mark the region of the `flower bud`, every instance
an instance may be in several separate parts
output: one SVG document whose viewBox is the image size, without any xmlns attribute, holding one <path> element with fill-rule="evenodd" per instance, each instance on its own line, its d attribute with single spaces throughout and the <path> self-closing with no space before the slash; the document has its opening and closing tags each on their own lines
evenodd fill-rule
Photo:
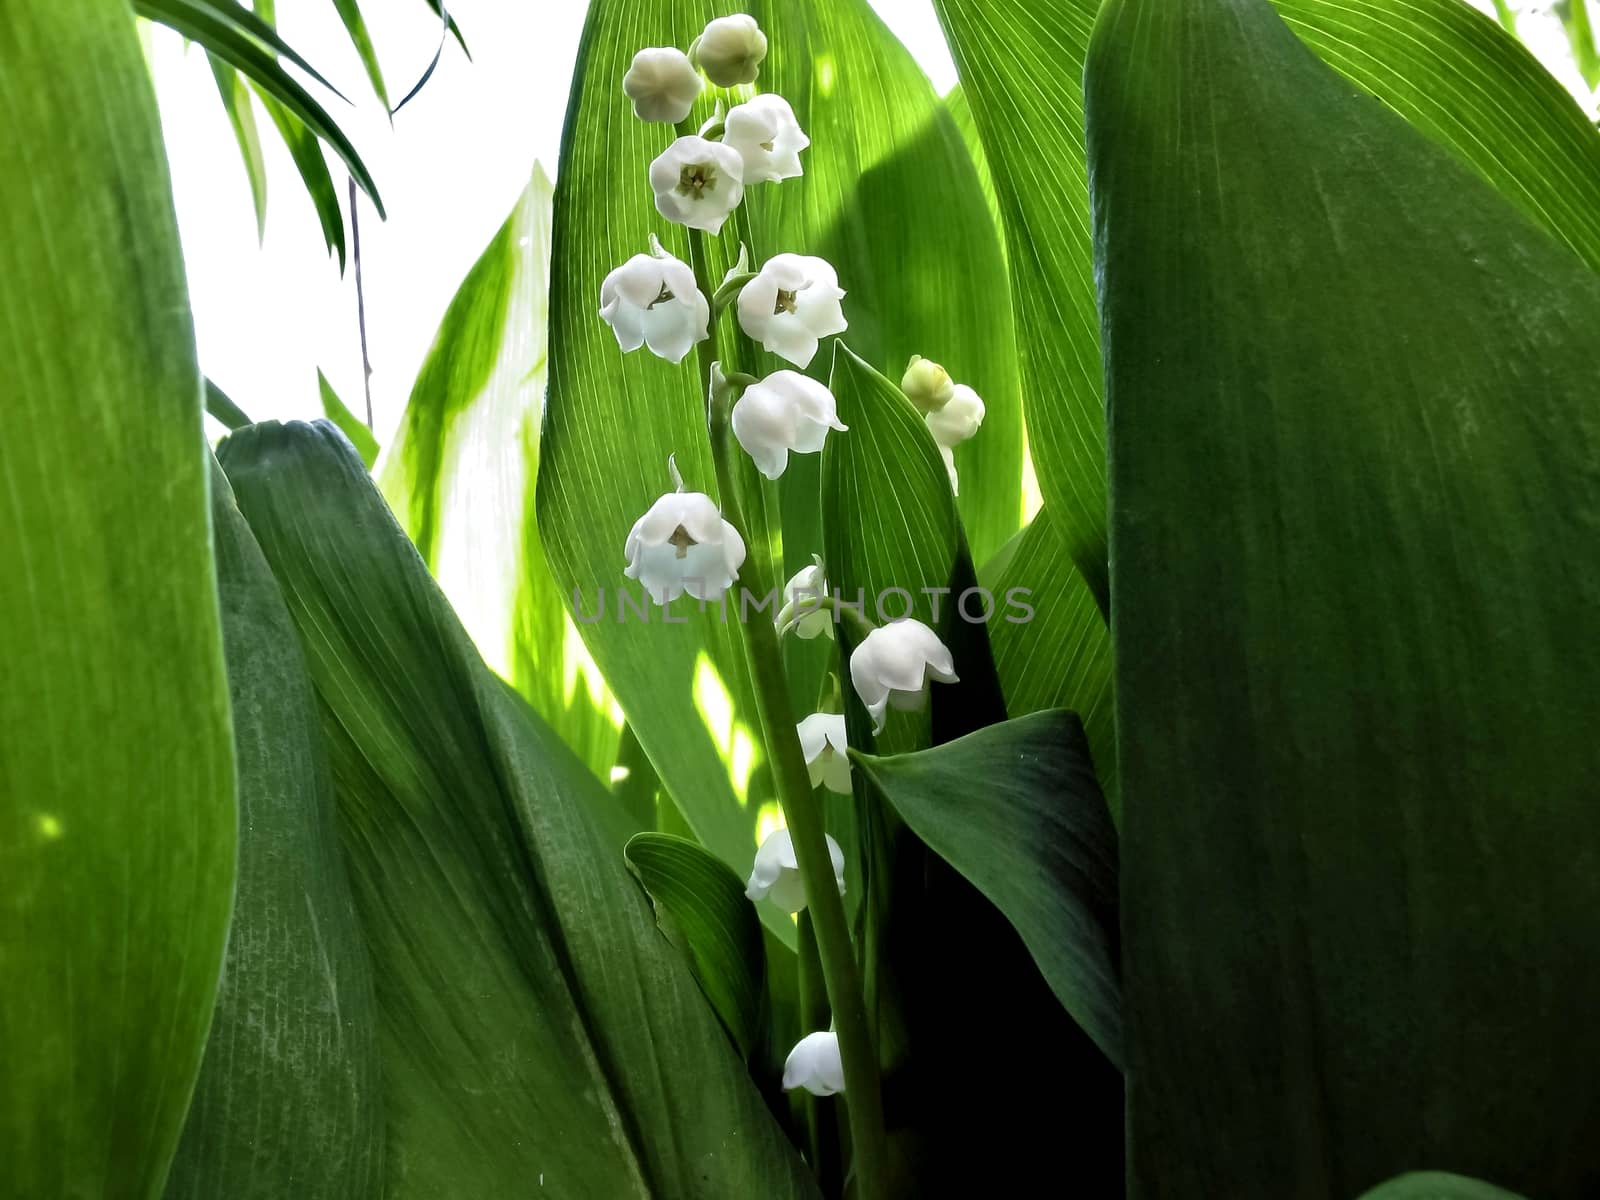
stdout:
<svg viewBox="0 0 1600 1200">
<path fill-rule="evenodd" d="M 730 87 L 752 83 L 758 78 L 760 66 L 767 54 L 767 39 L 754 18 L 742 13 L 718 18 L 711 21 L 691 48 L 691 58 L 715 86 Z"/>
<path fill-rule="evenodd" d="M 954 394 L 955 385 L 950 375 L 943 366 L 919 355 L 913 355 L 901 381 L 902 391 L 922 413 L 927 414 L 939 411 L 948 403 Z"/>
<path fill-rule="evenodd" d="M 786 1059 L 781 1086 L 787 1091 L 800 1086 L 816 1096 L 828 1096 L 843 1092 L 845 1088 L 843 1066 L 837 1035 L 834 1031 L 810 1033 L 794 1047 Z"/>
<path fill-rule="evenodd" d="M 945 683 L 958 683 L 951 652 L 928 626 L 914 619 L 904 618 L 873 630 L 853 651 L 850 661 L 850 674 L 855 690 L 874 721 L 874 733 L 882 732 L 887 706 L 905 711 L 921 711 L 927 703 L 930 679 Z"/>
<path fill-rule="evenodd" d="M 745 895 L 754 902 L 766 898 L 787 912 L 798 912 L 806 907 L 808 897 L 788 829 L 779 829 L 769 834 L 758 849 Z M 843 895 L 845 886 L 843 853 L 837 842 L 829 835 L 824 835 L 839 893 Z"/>
<path fill-rule="evenodd" d="M 643 121 L 676 124 L 687 117 L 702 89 L 702 82 L 688 56 L 676 48 L 655 47 L 638 50 L 623 80 L 623 91 L 633 103 L 635 115 Z"/>
</svg>

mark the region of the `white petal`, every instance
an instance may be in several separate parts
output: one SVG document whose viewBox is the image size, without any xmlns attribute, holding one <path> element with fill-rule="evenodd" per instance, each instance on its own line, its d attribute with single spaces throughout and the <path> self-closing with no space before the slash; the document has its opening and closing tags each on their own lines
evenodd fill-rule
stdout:
<svg viewBox="0 0 1600 1200">
<path fill-rule="evenodd" d="M 837 1035 L 829 1031 L 809 1034 L 792 1049 L 785 1062 L 782 1085 L 786 1091 L 801 1087 L 818 1096 L 833 1095 L 844 1091 L 844 1076 Z"/>
<path fill-rule="evenodd" d="M 643 323 L 642 318 L 643 310 L 627 304 L 620 298 L 615 298 L 601 309 L 599 315 L 610 325 L 622 351 L 629 352 L 636 350 L 644 343 Z"/>
<path fill-rule="evenodd" d="M 795 913 L 804 910 L 807 905 L 807 895 L 803 879 L 798 869 L 784 869 L 767 894 L 766 899 L 785 912 Z"/>
<path fill-rule="evenodd" d="M 939 445 L 938 449 L 946 469 L 951 490 L 953 495 L 959 496 L 959 481 L 953 451 L 950 447 Z"/>
<path fill-rule="evenodd" d="M 821 774 L 821 782 L 829 790 L 842 795 L 852 794 L 851 777 L 851 765 L 848 756 L 842 752 L 833 752 L 828 756 Z"/>
<path fill-rule="evenodd" d="M 967 385 L 957 384 L 954 389 L 952 397 L 944 407 L 925 416 L 925 421 L 936 442 L 942 446 L 953 447 L 973 437 L 982 423 L 985 415 L 985 406 L 974 390 Z"/>
<path fill-rule="evenodd" d="M 850 669 L 852 683 L 860 699 L 874 721 L 874 734 L 882 731 L 886 706 L 888 702 L 889 688 L 879 677 L 875 648 L 871 645 L 872 635 L 868 636 L 851 654 Z"/>
<path fill-rule="evenodd" d="M 740 202 L 743 192 L 743 161 L 737 151 L 720 143 L 713 143 L 694 134 L 679 138 L 650 164 L 649 178 L 659 212 L 669 220 L 717 234 L 727 217 Z M 708 178 L 700 191 L 680 190 L 684 169 L 702 167 Z"/>
</svg>

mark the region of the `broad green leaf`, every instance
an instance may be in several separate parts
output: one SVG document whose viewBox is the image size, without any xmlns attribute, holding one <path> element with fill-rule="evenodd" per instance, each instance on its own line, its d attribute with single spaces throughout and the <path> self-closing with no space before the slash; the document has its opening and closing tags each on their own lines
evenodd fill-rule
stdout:
<svg viewBox="0 0 1600 1200">
<path fill-rule="evenodd" d="M 229 438 L 219 452 L 241 506 L 289 602 L 321 704 L 338 795 L 341 836 L 376 977 L 389 1162 L 386 1196 L 519 1195 L 538 1185 L 572 1195 L 807 1196 L 815 1189 L 778 1129 L 678 953 L 666 943 L 598 812 L 612 801 L 605 788 L 483 663 L 348 443 L 329 425 L 256 425 Z"/>
<path fill-rule="evenodd" d="M 878 758 L 852 751 L 851 761 L 877 795 L 888 801 L 920 838 L 988 898 L 1016 928 L 1060 1002 L 1113 1063 L 1122 1064 L 1122 1028 L 1119 974 L 1116 834 L 1096 778 L 1081 723 L 1075 714 L 1053 709 L 995 725 L 926 751 Z"/>
<path fill-rule="evenodd" d="M 209 532 L 201 385 L 156 106 L 132 16 L 120 0 L 62 0 L 8 7 L 0 32 L 0 376 L 0 554 L 6 577 L 0 588 L 0 977 L 0 1187 L 16 1197 L 156 1197 L 167 1174 L 207 1038 L 232 904 L 236 823 L 232 742 Z"/>
<path fill-rule="evenodd" d="M 1350 1196 L 1420 1162 L 1440 1163 L 1540 1198 L 1585 1196 L 1600 1166 L 1590 1068 L 1600 1049 L 1590 998 L 1600 978 L 1600 833 L 1593 802 L 1600 752 L 1591 720 L 1600 649 L 1594 498 L 1600 490 L 1600 419 L 1593 402 L 1594 363 L 1600 359 L 1600 278 L 1469 169 L 1318 61 L 1263 0 L 1114 0 L 1102 14 L 1087 69 L 1087 109 L 1110 396 L 1114 629 L 1122 800 L 1122 904 L 1133 1187 L 1141 1195 L 1257 1195 Z"/>
<path fill-rule="evenodd" d="M 1572 98 L 1523 45 L 1497 27 L 1494 21 L 1459 0 L 1275 0 L 1278 10 L 1297 35 L 1324 60 L 1362 89 L 1375 95 L 1423 132 L 1452 150 L 1527 215 L 1573 249 L 1592 267 L 1600 270 L 1600 133 Z"/>
<path fill-rule="evenodd" d="M 375 94 L 386 110 L 390 107 L 389 100 L 381 66 L 357 0 L 333 0 L 335 8 L 363 64 Z"/>
<path fill-rule="evenodd" d="M 934 0 L 997 185 L 1009 244 L 1031 452 L 1057 530 L 1103 606 L 1107 603 L 1104 418 L 1084 147 L 1081 79 L 1089 32 L 1100 0 Z M 1425 132 L 1438 139 L 1594 266 L 1600 267 L 1600 137 L 1567 94 L 1521 46 L 1459 0 L 1278 0 L 1296 33 L 1334 65 Z"/>
<path fill-rule="evenodd" d="M 257 223 L 258 239 L 264 238 L 267 204 L 267 183 L 265 163 L 249 87 L 232 66 L 208 53 L 208 59 L 223 106 L 233 130 L 250 188 Z"/>
<path fill-rule="evenodd" d="M 991 587 L 1006 616 L 990 625 L 993 653 L 1010 717 L 1053 708 L 1066 708 L 1078 714 L 1086 732 L 1095 771 L 1114 814 L 1119 812 L 1111 637 L 1095 599 L 1056 534 L 1049 510 L 1040 511 L 1021 536 L 1012 555 Z"/>
<path fill-rule="evenodd" d="M 1363 1194 L 1358 1200 L 1523 1200 L 1511 1193 L 1478 1180 L 1441 1172 L 1418 1172 L 1396 1177 Z"/>
<path fill-rule="evenodd" d="M 600 778 L 607 779 L 617 753 L 619 733 L 614 703 L 566 611 L 566 603 L 547 565 L 532 503 L 547 372 L 546 327 L 551 185 L 538 166 L 515 208 L 466 278 L 447 310 L 412 392 L 393 445 L 378 475 L 382 489 L 491 668 L 513 684 Z"/>
<path fill-rule="evenodd" d="M 325 110 L 296 79 L 285 71 L 275 56 L 282 53 L 326 85 L 325 81 L 277 35 L 270 22 L 228 0 L 133 0 L 137 13 L 162 23 L 205 47 L 209 54 L 235 67 L 335 151 L 382 217 L 385 211 L 373 180 L 352 144 Z"/>
<path fill-rule="evenodd" d="M 1081 74 L 1084 54 L 1098 0 L 934 0 L 994 179 L 1005 227 L 1030 448 L 1046 503 L 1052 509 L 1059 535 L 1103 606 L 1106 596 L 1104 424 L 1097 314 L 1090 254 L 1087 179 L 1083 150 Z"/>
<path fill-rule="evenodd" d="M 221 988 L 199 1079 L 165 1193 L 166 1200 L 281 1200 L 286 1196 L 354 1200 L 382 1195 L 383 1149 L 376 1014 L 371 970 L 337 837 L 332 776 L 323 747 L 317 703 L 285 601 L 219 470 L 214 468 L 212 513 L 239 782 L 240 833 L 237 892 Z"/>
<path fill-rule="evenodd" d="M 370 428 L 347 407 L 332 386 L 320 368 L 318 374 L 319 391 L 324 414 L 350 441 L 370 471 L 380 454 L 380 447 Z"/>
<path fill-rule="evenodd" d="M 765 966 L 762 925 L 740 879 L 726 864 L 692 841 L 671 835 L 645 832 L 635 835 L 624 848 L 628 865 L 649 894 L 656 909 L 657 922 L 669 939 L 682 944 L 695 978 L 742 1056 L 748 1060 L 761 1045 L 765 1022 Z"/>
</svg>

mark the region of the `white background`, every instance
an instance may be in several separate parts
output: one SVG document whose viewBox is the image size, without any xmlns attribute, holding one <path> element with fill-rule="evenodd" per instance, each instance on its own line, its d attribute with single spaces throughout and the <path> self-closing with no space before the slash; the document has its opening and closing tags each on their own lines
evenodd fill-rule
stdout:
<svg viewBox="0 0 1600 1200">
<path fill-rule="evenodd" d="M 430 82 L 390 125 L 328 0 L 281 0 L 277 17 L 285 39 L 356 104 L 352 108 L 319 93 L 374 175 L 389 216 L 383 223 L 363 196 L 360 221 L 375 425 L 381 441 L 392 431 L 445 308 L 465 274 L 509 213 L 539 159 L 554 178 L 570 80 L 586 7 L 584 0 L 451 0 L 449 6 L 474 56 L 470 63 L 452 38 Z M 268 181 L 266 237 L 259 242 L 248 182 L 205 55 L 159 27 L 151 47 L 203 369 L 254 419 L 321 416 L 315 371 L 320 367 L 352 411 L 364 409 L 353 268 L 341 279 L 336 258 L 327 254 L 314 210 L 277 132 L 258 110 Z M 393 103 L 398 102 L 426 67 L 438 43 L 439 23 L 423 0 L 383 0 L 363 5 Z M 941 93 L 956 83 L 955 72 L 928 0 L 874 0 L 878 11 L 924 65 Z M 346 173 L 330 155 L 330 166 L 342 188 Z"/>
</svg>

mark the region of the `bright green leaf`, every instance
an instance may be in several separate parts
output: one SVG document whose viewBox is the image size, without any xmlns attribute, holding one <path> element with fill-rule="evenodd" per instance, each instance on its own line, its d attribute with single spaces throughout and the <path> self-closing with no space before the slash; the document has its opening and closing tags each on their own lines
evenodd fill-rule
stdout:
<svg viewBox="0 0 1600 1200">
<path fill-rule="evenodd" d="M 1052 708 L 1067 708 L 1079 715 L 1084 725 L 1097 776 L 1114 813 L 1118 811 L 1115 714 L 1113 699 L 1111 637 L 1095 599 L 1056 534 L 1047 509 L 1038 514 L 1020 538 L 1013 554 L 990 586 L 1009 618 L 990 625 L 995 663 L 1005 697 L 1007 713 L 1013 717 Z"/>
<path fill-rule="evenodd" d="M 232 902 L 236 824 L 232 743 L 209 531 L 201 385 L 156 106 L 132 17 L 121 0 L 58 0 L 7 7 L 0 33 L 0 391 L 6 419 L 0 438 L 0 664 L 0 881 L 0 1174 L 4 1191 L 19 1197 L 152 1197 L 160 1195 L 206 1043 Z"/>
<path fill-rule="evenodd" d="M 388 1197 L 524 1194 L 540 1175 L 554 1192 L 601 1196 L 809 1196 L 815 1188 L 778 1129 L 678 953 L 664 941 L 599 812 L 614 802 L 607 791 L 517 697 L 488 671 L 349 445 L 331 425 L 256 425 L 227 439 L 219 452 L 242 508 L 290 604 L 321 704 L 338 794 L 341 833 L 377 983 L 389 1164 Z"/>
<path fill-rule="evenodd" d="M 1600 1166 L 1591 1065 L 1600 1055 L 1591 999 L 1600 968 L 1600 830 L 1593 805 L 1600 753 L 1592 722 L 1600 643 L 1595 495 L 1600 494 L 1600 418 L 1592 399 L 1600 344 L 1600 279 L 1470 169 L 1319 62 L 1263 0 L 1114 0 L 1101 16 L 1086 75 L 1097 246 L 1108 354 L 1118 730 L 1122 777 L 1122 903 L 1133 1188 L 1142 1195 L 1265 1195 L 1350 1196 L 1420 1162 L 1438 1162 L 1543 1198 L 1586 1196 Z"/>
<path fill-rule="evenodd" d="M 684 947 L 693 974 L 742 1056 L 748 1060 L 761 1045 L 765 1022 L 765 967 L 762 926 L 742 880 L 723 862 L 692 841 L 670 835 L 646 832 L 635 835 L 624 848 L 627 863 L 651 897 L 664 934 Z"/>
<path fill-rule="evenodd" d="M 930 750 L 882 758 L 851 752 L 852 763 L 877 794 L 889 802 L 917 836 L 982 892 L 1013 924 L 1063 1006 L 1115 1064 L 1122 1060 L 1122 1023 L 1119 991 L 1116 834 L 1095 776 L 1081 724 L 1075 714 L 1054 709 L 991 726 Z"/>
<path fill-rule="evenodd" d="M 389 107 L 389 100 L 381 66 L 357 0 L 333 0 L 334 6 L 366 71 L 375 94 L 387 111 Z"/>
<path fill-rule="evenodd" d="M 1516 1195 L 1478 1180 L 1441 1172 L 1418 1172 L 1396 1177 L 1363 1194 L 1358 1200 L 1523 1200 Z"/>
<path fill-rule="evenodd" d="M 317 704 L 293 624 L 273 576 L 232 497 L 221 470 L 213 470 L 213 522 L 239 781 L 240 835 L 237 892 L 222 983 L 204 1061 L 164 1200 L 284 1200 L 360 1200 L 381 1195 L 384 1146 L 372 974 L 337 837 L 332 777 L 324 750 Z"/>
<path fill-rule="evenodd" d="M 318 374 L 319 391 L 324 414 L 351 442 L 370 471 L 380 454 L 380 447 L 370 428 L 347 407 L 332 386 L 320 368 Z"/>
<path fill-rule="evenodd" d="M 258 240 L 264 237 L 267 206 L 267 183 L 265 163 L 249 87 L 234 68 L 224 61 L 208 53 L 208 58 L 224 109 L 232 127 L 250 188 L 257 224 Z"/>
<path fill-rule="evenodd" d="M 533 503 L 547 371 L 546 326 L 551 184 L 537 165 L 533 179 L 508 218 L 467 276 L 447 310 L 411 394 L 393 445 L 380 472 L 380 486 L 491 667 L 514 685 L 547 722 L 602 779 L 608 779 L 620 736 L 612 698 L 567 614 L 566 603 L 545 561 Z"/>
</svg>

